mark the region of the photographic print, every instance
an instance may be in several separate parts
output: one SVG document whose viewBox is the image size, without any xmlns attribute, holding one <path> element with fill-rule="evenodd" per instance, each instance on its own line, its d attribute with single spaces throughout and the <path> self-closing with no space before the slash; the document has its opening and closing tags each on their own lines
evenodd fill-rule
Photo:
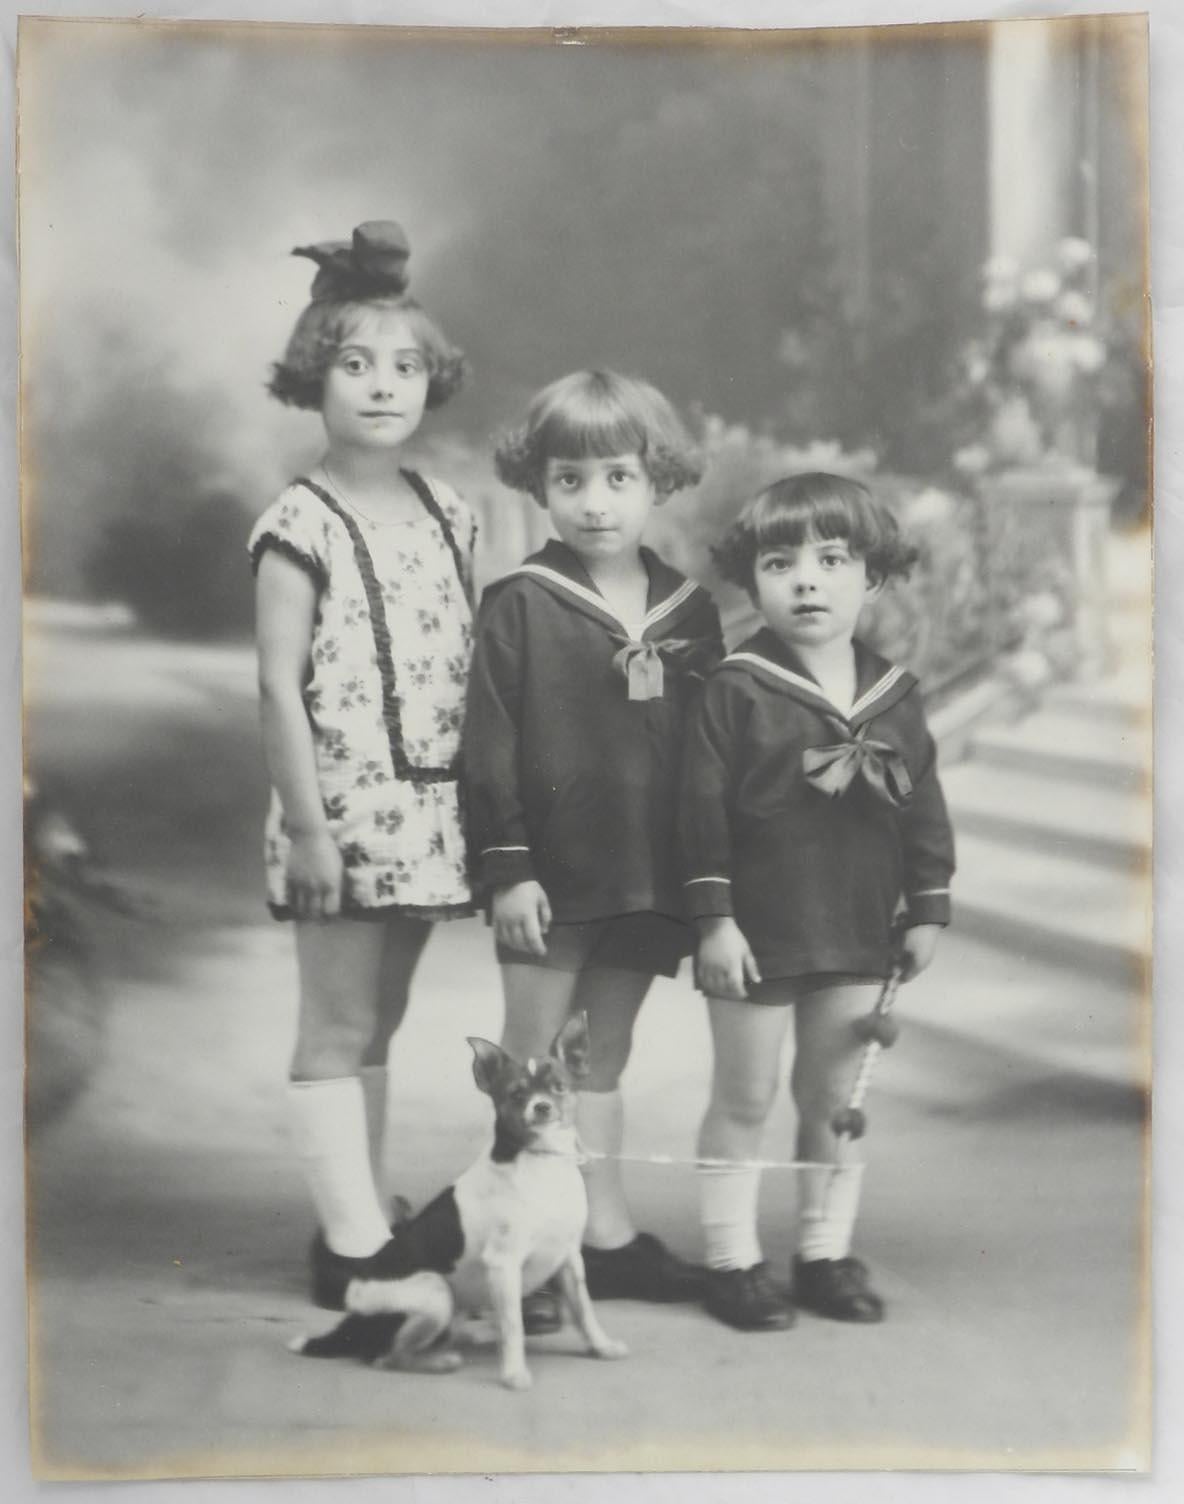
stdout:
<svg viewBox="0 0 1184 1504">
<path fill-rule="evenodd" d="M 1097 17 L 814 30 L 481 30 L 24 18 L 19 31 L 20 471 L 24 554 L 28 1281 L 33 1462 L 42 1480 L 381 1474 L 909 1469 L 1144 1472 L 1150 1464 L 1149 1268 L 1151 519 L 1146 17 Z"/>
</svg>

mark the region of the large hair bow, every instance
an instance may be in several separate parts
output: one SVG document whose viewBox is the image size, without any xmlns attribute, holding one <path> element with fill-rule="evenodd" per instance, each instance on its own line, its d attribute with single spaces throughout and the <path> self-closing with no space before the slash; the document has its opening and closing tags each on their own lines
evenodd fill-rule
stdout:
<svg viewBox="0 0 1184 1504">
<path fill-rule="evenodd" d="M 628 699 L 641 701 L 662 697 L 664 690 L 664 658 L 685 673 L 696 673 L 699 659 L 709 650 L 709 644 L 703 639 L 666 638 L 652 641 L 628 640 L 613 657 L 613 666 L 624 675 L 628 684 Z"/>
<path fill-rule="evenodd" d="M 898 751 L 887 743 L 869 738 L 868 723 L 864 723 L 854 735 L 835 745 L 804 749 L 803 766 L 806 780 L 827 797 L 837 798 L 843 795 L 856 777 L 860 775 L 875 797 L 895 808 L 904 808 L 911 798 L 913 786 L 906 764 Z"/>
<path fill-rule="evenodd" d="M 409 282 L 406 266 L 411 251 L 402 226 L 392 221 L 373 221 L 357 226 L 350 241 L 332 241 L 294 248 L 292 254 L 314 260 L 319 268 L 312 284 L 311 297 L 313 301 L 344 301 L 388 295 L 398 296 L 405 292 Z"/>
</svg>

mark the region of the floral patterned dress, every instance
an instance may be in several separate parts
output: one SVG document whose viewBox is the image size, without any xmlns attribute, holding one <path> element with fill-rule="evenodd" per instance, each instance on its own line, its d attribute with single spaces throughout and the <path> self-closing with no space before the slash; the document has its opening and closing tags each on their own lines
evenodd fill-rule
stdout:
<svg viewBox="0 0 1184 1504">
<path fill-rule="evenodd" d="M 303 478 L 293 482 L 257 521 L 248 544 L 253 570 L 267 550 L 276 550 L 308 573 L 319 589 L 304 699 L 313 737 L 319 786 L 329 829 L 344 859 L 342 913 L 355 916 L 403 913 L 436 919 L 472 912 L 459 799 L 458 755 L 472 637 L 472 561 L 476 530 L 473 516 L 447 485 L 403 471 L 423 504 L 422 515 L 406 522 L 372 523 L 348 508 L 332 493 Z M 289 846 L 280 799 L 274 789 L 264 835 L 269 909 L 278 918 L 292 918 L 285 887 Z"/>
</svg>

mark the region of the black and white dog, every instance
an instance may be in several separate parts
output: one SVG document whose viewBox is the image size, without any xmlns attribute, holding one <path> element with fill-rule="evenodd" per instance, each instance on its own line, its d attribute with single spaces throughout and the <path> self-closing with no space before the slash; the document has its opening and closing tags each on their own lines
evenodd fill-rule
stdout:
<svg viewBox="0 0 1184 1504">
<path fill-rule="evenodd" d="M 353 1355 L 387 1368 L 436 1373 L 455 1370 L 463 1362 L 452 1341 L 456 1314 L 491 1316 L 499 1337 L 501 1382 L 514 1390 L 529 1388 L 532 1379 L 525 1361 L 521 1299 L 558 1274 L 563 1299 L 590 1352 L 605 1359 L 626 1356 L 626 1346 L 604 1334 L 587 1293 L 580 1247 L 588 1211 L 574 1123 L 574 1087 L 587 1072 L 587 1021 L 583 1013 L 570 1019 L 557 1036 L 547 1058 L 520 1063 L 490 1041 L 471 1037 L 475 1083 L 493 1100 L 496 1113 L 493 1146 L 414 1218 L 393 1228 L 392 1278 L 353 1279 L 346 1290 L 346 1317 L 327 1335 L 297 1339 L 292 1349 L 311 1356 Z"/>
</svg>

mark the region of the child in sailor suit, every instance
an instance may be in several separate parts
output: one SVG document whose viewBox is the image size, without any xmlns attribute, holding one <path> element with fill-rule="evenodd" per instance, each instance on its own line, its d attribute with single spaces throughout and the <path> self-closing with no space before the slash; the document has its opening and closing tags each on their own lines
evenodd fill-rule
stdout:
<svg viewBox="0 0 1184 1504">
<path fill-rule="evenodd" d="M 713 1094 L 700 1139 L 700 1188 L 709 1270 L 707 1305 L 722 1319 L 743 1330 L 778 1330 L 791 1324 L 793 1303 L 769 1276 L 755 1232 L 759 1172 L 751 1167 L 778 1087 L 781 1051 L 791 1011 L 797 1040 L 791 1087 L 798 1113 L 798 1158 L 818 1167 L 802 1171 L 798 1253 L 792 1274 L 795 1303 L 841 1320 L 876 1321 L 884 1311 L 863 1264 L 849 1255 L 862 1167 L 831 1172 L 839 1148 L 829 1122 L 852 1088 L 861 1048 L 851 1022 L 867 1011 L 897 959 L 905 981 L 928 965 L 949 912 L 952 836 L 917 681 L 854 637 L 861 609 L 891 576 L 906 573 L 917 554 L 899 537 L 894 518 L 855 481 L 814 473 L 777 482 L 747 507 L 716 553 L 725 575 L 748 587 L 767 624 L 723 660 L 708 681 L 687 747 L 680 820 L 689 907 L 699 929 L 698 978 L 708 998 L 715 1048 Z"/>
<path fill-rule="evenodd" d="M 619 1079 L 630 1055 L 634 1020 L 655 975 L 672 975 L 694 944 L 686 919 L 675 828 L 681 755 L 687 715 L 705 673 L 723 652 L 718 614 L 708 595 L 640 545 L 651 507 L 699 477 L 697 461 L 681 423 L 665 397 L 645 382 L 607 372 L 578 372 L 547 387 L 531 403 L 524 427 L 505 437 L 497 450 L 499 475 L 546 506 L 558 537 L 486 593 L 479 615 L 463 742 L 470 847 L 478 861 L 477 884 L 490 906 L 507 1007 L 502 1046 L 519 1059 L 541 1054 L 571 1012 L 588 1013 L 591 1069 L 581 1093 L 577 1121 L 586 1151 L 589 1216 L 584 1252 L 590 1294 L 661 1300 L 698 1298 L 701 1274 L 635 1226 L 624 1197 L 619 1161 L 624 1125 Z M 534 1312 L 535 1330 L 549 1329 L 550 1314 Z"/>
</svg>

